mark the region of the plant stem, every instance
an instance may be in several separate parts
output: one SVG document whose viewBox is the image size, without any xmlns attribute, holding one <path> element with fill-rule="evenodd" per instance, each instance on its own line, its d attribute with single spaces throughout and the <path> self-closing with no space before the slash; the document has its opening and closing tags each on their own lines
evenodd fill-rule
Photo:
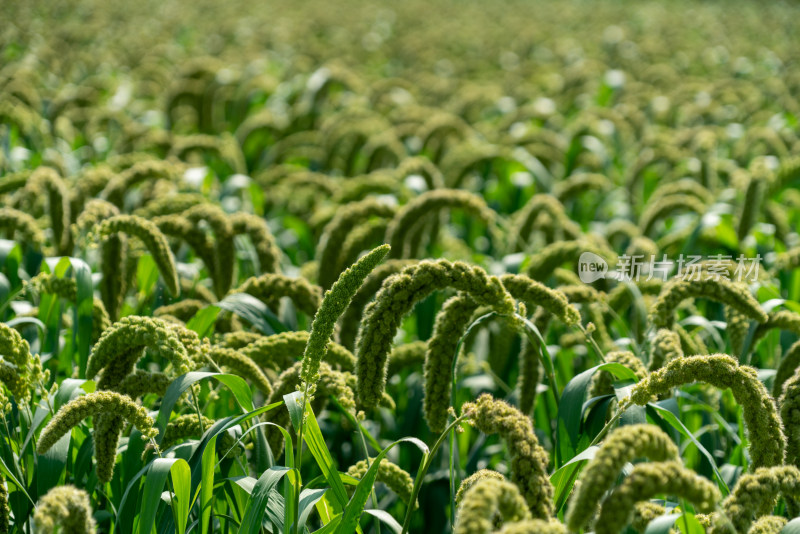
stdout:
<svg viewBox="0 0 800 534">
<path fill-rule="evenodd" d="M 464 413 L 449 424 L 445 430 L 441 433 L 430 452 L 423 459 L 423 463 L 416 476 L 409 503 L 412 503 L 408 507 L 404 520 L 403 527 L 400 534 L 406 534 L 409 530 L 413 508 L 413 502 L 416 503 L 422 483 L 436 453 L 449 435 L 451 430 L 459 423 L 470 415 L 469 413 Z"/>
</svg>

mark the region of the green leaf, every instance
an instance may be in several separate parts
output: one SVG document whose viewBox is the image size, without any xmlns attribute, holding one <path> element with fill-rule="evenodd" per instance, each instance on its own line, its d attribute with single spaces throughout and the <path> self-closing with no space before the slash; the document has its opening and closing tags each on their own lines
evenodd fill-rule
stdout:
<svg viewBox="0 0 800 534">
<path fill-rule="evenodd" d="M 638 381 L 635 373 L 620 363 L 603 363 L 589 369 L 575 376 L 567 385 L 562 394 L 558 409 L 557 434 L 557 445 L 556 450 L 558 467 L 562 467 L 567 460 L 575 456 L 584 442 L 587 446 L 592 437 L 581 434 L 581 427 L 583 412 L 583 405 L 594 374 L 601 370 L 609 372 L 619 378 L 627 380 Z"/>
<path fill-rule="evenodd" d="M 681 514 L 676 513 L 672 514 L 664 515 L 652 520 L 648 525 L 645 531 L 645 534 L 669 534 L 678 518 L 681 517 Z"/>
<path fill-rule="evenodd" d="M 218 307 L 236 314 L 243 318 L 249 322 L 263 333 L 267 335 L 271 335 L 288 330 L 280 321 L 276 315 L 262 302 L 253 296 L 246 293 L 232 293 L 214 305 Z"/>
<path fill-rule="evenodd" d="M 387 525 L 394 534 L 400 534 L 402 530 L 402 526 L 387 512 L 383 510 L 377 509 L 365 509 L 364 512 L 378 518 L 382 522 Z"/>
<path fill-rule="evenodd" d="M 214 332 L 217 318 L 221 310 L 218 306 L 208 306 L 198 311 L 186 324 L 187 328 L 197 333 L 200 338 L 211 337 Z"/>
<path fill-rule="evenodd" d="M 304 431 L 303 436 L 304 440 L 331 488 L 334 499 L 331 503 L 336 514 L 343 511 L 348 501 L 347 493 L 339 475 L 336 465 L 325 442 L 312 409 L 307 404 L 305 410 L 305 422 L 303 422 L 302 401 L 302 392 L 297 391 L 283 397 L 284 401 L 289 412 L 292 425 L 297 430 L 303 424 Z"/>
<path fill-rule="evenodd" d="M 173 408 L 183 393 L 194 383 L 209 378 L 213 378 L 230 389 L 241 408 L 246 412 L 254 411 L 251 389 L 243 379 L 234 375 L 209 372 L 190 372 L 176 378 L 170 385 L 162 401 L 156 425 L 159 431 L 158 443 L 160 443 Z"/>
<path fill-rule="evenodd" d="M 654 410 L 668 423 L 685 437 L 689 439 L 707 459 L 713 470 L 718 481 L 718 485 L 724 496 L 728 495 L 730 491 L 726 483 L 719 470 L 713 457 L 709 452 L 695 437 L 672 412 L 656 403 L 648 403 L 647 408 Z"/>
<path fill-rule="evenodd" d="M 390 450 L 401 443 L 407 442 L 415 444 L 426 455 L 429 449 L 424 443 L 416 438 L 408 437 L 394 442 L 384 449 L 371 463 L 367 472 L 362 478 L 357 486 L 354 494 L 346 508 L 341 522 L 336 530 L 336 534 L 351 534 L 358 526 L 358 522 L 363 512 L 368 497 L 375 483 L 376 478 L 378 474 L 380 462 L 383 460 Z"/>
<path fill-rule="evenodd" d="M 189 465 L 185 460 L 178 458 L 157 458 L 151 465 L 148 471 L 143 494 L 142 506 L 139 519 L 139 534 L 149 534 L 154 530 L 156 514 L 168 475 L 172 475 L 173 494 L 171 499 L 174 504 L 173 512 L 176 519 L 176 534 L 185 534 L 189 512 L 191 480 L 191 475 Z"/>
<path fill-rule="evenodd" d="M 321 528 L 314 532 L 314 534 L 328 534 L 333 533 L 340 523 L 342 519 L 342 514 L 340 513 L 331 517 L 330 521 Z"/>
<path fill-rule="evenodd" d="M 550 477 L 550 481 L 554 488 L 554 492 L 556 508 L 557 512 L 563 507 L 574 485 L 576 479 L 586 462 L 594 458 L 600 447 L 595 445 L 589 447 L 571 459 L 564 465 L 553 473 Z"/>
<path fill-rule="evenodd" d="M 517 315 L 517 319 L 521 321 L 525 328 L 525 331 L 529 341 L 533 345 L 538 344 L 540 348 L 538 354 L 546 373 L 557 406 L 559 405 L 558 388 L 555 376 L 555 370 L 552 358 L 549 353 L 546 342 L 536 326 L 529 320 L 521 315 Z"/>
<path fill-rule="evenodd" d="M 139 291 L 145 295 L 149 295 L 152 291 L 159 277 L 159 272 L 156 263 L 150 254 L 143 254 L 139 259 L 137 265 L 137 283 Z"/>
<path fill-rule="evenodd" d="M 800 518 L 795 518 L 788 522 L 783 528 L 779 534 L 800 534 Z"/>
<path fill-rule="evenodd" d="M 66 378 L 61 382 L 55 395 L 54 410 L 58 410 L 62 406 L 80 395 L 87 393 L 83 386 L 89 382 L 94 382 L 81 379 Z"/>
<path fill-rule="evenodd" d="M 322 499 L 328 488 L 319 488 L 317 489 L 305 489 L 301 492 L 299 502 L 298 529 L 301 530 L 305 527 L 308 518 L 318 502 Z"/>
<path fill-rule="evenodd" d="M 60 439 L 43 455 L 38 455 L 38 464 L 36 468 L 36 477 L 37 493 L 41 496 L 54 487 L 63 483 L 63 476 L 66 470 L 68 453 L 70 448 L 71 432 L 68 432 Z"/>
<path fill-rule="evenodd" d="M 9 469 L 1 457 L 0 459 L 0 470 L 8 482 L 9 481 L 15 485 L 18 489 L 20 491 L 25 495 L 32 505 L 35 505 L 35 503 L 28 493 L 26 487 L 22 485 L 19 481 Z"/>
<path fill-rule="evenodd" d="M 683 534 L 705 534 L 705 530 L 693 513 L 686 512 L 675 522 Z"/>
<path fill-rule="evenodd" d="M 189 462 L 192 472 L 192 484 L 193 494 L 196 494 L 198 484 L 200 488 L 201 532 L 204 534 L 208 532 L 210 515 L 212 510 L 214 491 L 214 473 L 216 462 L 216 441 L 218 436 L 229 427 L 242 423 L 269 411 L 284 403 L 277 402 L 236 417 L 228 417 L 215 422 L 211 428 L 207 430 Z"/>
<path fill-rule="evenodd" d="M 270 492 L 275 488 L 282 478 L 291 469 L 284 467 L 272 467 L 266 471 L 260 476 L 253 489 L 251 497 L 248 501 L 243 520 L 238 531 L 239 534 L 256 534 L 261 531 L 262 525 L 262 519 L 268 503 Z"/>
<path fill-rule="evenodd" d="M 93 321 L 93 287 L 91 270 L 87 263 L 78 258 L 71 257 L 69 260 L 73 270 L 77 288 L 77 302 L 75 303 L 77 319 L 76 338 L 79 360 L 79 371 L 83 376 L 88 360 L 92 337 Z"/>
</svg>

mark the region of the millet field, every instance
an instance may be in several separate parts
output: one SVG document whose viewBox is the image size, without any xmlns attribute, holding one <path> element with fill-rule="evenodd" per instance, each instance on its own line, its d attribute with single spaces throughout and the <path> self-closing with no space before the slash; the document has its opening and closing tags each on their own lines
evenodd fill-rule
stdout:
<svg viewBox="0 0 800 534">
<path fill-rule="evenodd" d="M 800 534 L 800 5 L 790 2 L 655 0 L 406 0 L 308 0 L 0 0 L 0 534 L 568 534 Z"/>
</svg>

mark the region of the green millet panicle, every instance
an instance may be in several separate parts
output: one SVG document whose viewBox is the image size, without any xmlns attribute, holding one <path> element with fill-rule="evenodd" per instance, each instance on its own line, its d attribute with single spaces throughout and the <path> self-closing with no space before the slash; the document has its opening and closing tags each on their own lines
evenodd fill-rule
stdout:
<svg viewBox="0 0 800 534">
<path fill-rule="evenodd" d="M 553 188 L 553 193 L 562 203 L 587 191 L 593 190 L 598 191 L 606 191 L 613 188 L 613 183 L 606 176 L 596 173 L 576 173 L 567 177 L 563 180 L 555 184 Z"/>
<path fill-rule="evenodd" d="M 39 356 L 31 356 L 28 342 L 21 337 L 18 331 L 0 322 L 0 382 L 4 383 L 19 404 L 27 402 L 31 399 L 32 390 L 40 379 L 46 379 L 47 374 L 42 371 L 42 367 Z M 5 408 L 6 400 L 1 408 Z"/>
<path fill-rule="evenodd" d="M 661 198 L 678 194 L 683 194 L 695 197 L 707 205 L 713 203 L 715 199 L 714 194 L 701 184 L 692 178 L 683 178 L 672 182 L 661 185 L 655 189 L 649 199 L 649 204 Z"/>
<path fill-rule="evenodd" d="M 29 343 L 22 338 L 18 331 L 8 326 L 4 323 L 0 323 L 0 356 L 0 361 L 4 360 L 15 366 L 18 370 L 23 370 L 30 361 L 31 356 Z"/>
<path fill-rule="evenodd" d="M 750 320 L 746 315 L 731 307 L 726 307 L 725 311 L 726 319 L 726 326 L 732 354 L 739 355 L 742 353 L 750 325 Z"/>
<path fill-rule="evenodd" d="M 71 242 L 70 225 L 70 192 L 67 185 L 55 169 L 43 166 L 37 168 L 31 175 L 29 180 L 25 187 L 27 193 L 35 197 L 40 195 L 46 196 L 56 252 L 64 255 L 68 254 Z"/>
<path fill-rule="evenodd" d="M 0 383 L 4 384 L 15 398 L 23 400 L 30 396 L 30 385 L 28 380 L 25 380 L 24 375 L 21 375 L 15 367 L 5 362 L 0 361 Z M 5 414 L 11 410 L 6 405 L 10 403 L 0 386 L 0 397 L 1 407 L 0 413 Z"/>
<path fill-rule="evenodd" d="M 660 368 L 666 363 L 676 358 L 683 357 L 684 354 L 681 346 L 681 342 L 679 334 L 667 328 L 661 328 L 657 330 L 651 342 L 651 352 L 648 370 L 652 372 Z"/>
<path fill-rule="evenodd" d="M 344 266 L 338 264 L 338 259 L 344 243 L 347 237 L 357 225 L 373 217 L 388 218 L 393 217 L 397 208 L 378 198 L 369 198 L 364 200 L 348 204 L 338 209 L 332 220 L 325 225 L 317 247 L 315 257 L 319 262 L 319 285 L 328 290 L 336 280 Z"/>
<path fill-rule="evenodd" d="M 37 533 L 50 534 L 57 532 L 64 534 L 93 534 L 95 530 L 95 523 L 90 503 L 90 497 L 86 492 L 71 485 L 65 485 L 52 488 L 38 501 L 34 517 Z"/>
<path fill-rule="evenodd" d="M 456 493 L 455 500 L 457 506 L 460 504 L 467 491 L 480 481 L 486 479 L 494 479 L 502 481 L 506 480 L 505 476 L 496 471 L 488 469 L 482 469 L 463 479 Z"/>
<path fill-rule="evenodd" d="M 796 369 L 793 374 L 783 383 L 778 403 L 781 418 L 787 436 L 785 464 L 794 465 L 800 467 L 800 374 Z"/>
<path fill-rule="evenodd" d="M 770 330 L 777 329 L 790 332 L 796 335 L 800 336 L 800 314 L 792 310 L 776 310 L 767 314 L 767 320 L 757 326 L 753 338 L 751 346 L 755 346 L 758 341 L 768 334 Z"/>
<path fill-rule="evenodd" d="M 754 519 L 771 513 L 777 502 L 778 497 L 782 494 L 788 499 L 800 497 L 800 471 L 794 466 L 783 465 L 783 466 L 757 468 L 753 473 L 742 474 L 729 496 L 722 502 L 722 516 L 718 517 L 711 532 L 715 534 L 747 532 Z"/>
<path fill-rule="evenodd" d="M 235 235 L 247 235 L 250 239 L 255 249 L 258 260 L 261 273 L 281 273 L 281 267 L 280 262 L 282 253 L 266 221 L 262 218 L 255 215 L 242 212 L 238 212 L 228 216 Z"/>
<path fill-rule="evenodd" d="M 124 296 L 130 284 L 125 272 L 123 259 L 127 252 L 127 238 L 125 234 L 116 234 L 105 238 L 100 245 L 102 278 L 99 285 L 102 300 L 111 320 L 118 318 Z M 91 231 L 94 226 L 103 220 L 119 215 L 119 209 L 112 204 L 100 199 L 93 199 L 88 202 L 78 218 L 74 229 L 76 242 L 79 235 L 83 235 Z"/>
<path fill-rule="evenodd" d="M 209 347 L 209 342 L 205 339 L 201 340 L 197 333 L 180 324 L 168 323 L 167 328 L 177 335 L 178 339 L 192 362 L 189 365 L 189 370 L 193 370 L 198 361 L 206 361 L 205 355 Z M 167 369 L 176 374 L 183 374 L 187 368 L 179 365 L 172 369 Z"/>
<path fill-rule="evenodd" d="M 560 291 L 549 288 L 538 282 L 524 275 L 507 274 L 500 277 L 501 282 L 514 299 L 525 303 L 531 311 L 536 305 L 542 308 L 568 326 L 580 323 L 580 315 L 577 309 L 570 304 L 565 294 Z"/>
<path fill-rule="evenodd" d="M 216 294 L 223 295 L 230 290 L 234 277 L 234 267 L 236 256 L 234 244 L 234 233 L 232 224 L 223 210 L 218 206 L 208 203 L 204 203 L 193 206 L 181 214 L 197 228 L 201 223 L 206 223 L 214 233 L 214 252 L 213 259 L 215 263 L 214 271 L 216 275 L 213 280 Z"/>
<path fill-rule="evenodd" d="M 422 156 L 414 156 L 410 157 L 406 157 L 399 165 L 396 170 L 398 177 L 405 178 L 411 175 L 417 175 L 423 177 L 429 190 L 431 190 L 444 187 L 444 176 L 437 166 L 430 160 Z"/>
<path fill-rule="evenodd" d="M 679 335 L 682 350 L 685 355 L 696 355 L 709 354 L 709 351 L 703 340 L 699 335 L 693 334 L 680 325 L 676 324 L 673 329 Z"/>
<path fill-rule="evenodd" d="M 788 247 L 788 243 L 792 238 L 792 234 L 795 233 L 789 216 L 790 212 L 783 205 L 771 200 L 767 200 L 763 205 L 764 216 L 767 223 L 775 227 L 775 235 L 776 239 Z"/>
<path fill-rule="evenodd" d="M 185 322 L 192 318 L 196 313 L 206 307 L 207 303 L 197 299 L 184 299 L 184 300 L 161 306 L 153 310 L 153 316 L 158 317 L 171 316 Z"/>
<path fill-rule="evenodd" d="M 639 219 L 639 225 L 643 235 L 648 236 L 650 235 L 657 222 L 672 215 L 677 212 L 685 212 L 687 211 L 702 215 L 706 210 L 706 204 L 694 196 L 686 194 L 673 194 L 658 198 L 653 202 L 649 202 Z"/>
<path fill-rule="evenodd" d="M 423 409 L 429 428 L 436 433 L 443 431 L 447 423 L 448 412 L 450 405 L 453 359 L 459 356 L 455 354 L 458 345 L 479 305 L 468 293 L 461 293 L 447 300 L 436 317 L 433 333 L 427 344 L 427 351 L 424 363 L 424 373 L 425 383 L 423 403 Z"/>
<path fill-rule="evenodd" d="M 208 357 L 217 364 L 226 367 L 235 374 L 250 381 L 263 393 L 268 397 L 272 392 L 272 387 L 269 381 L 257 363 L 240 351 L 228 348 L 214 347 L 209 351 Z"/>
<path fill-rule="evenodd" d="M 215 344 L 226 348 L 241 349 L 250 344 L 258 341 L 267 336 L 257 332 L 241 331 L 236 331 L 223 334 L 221 337 L 217 338 Z"/>
<path fill-rule="evenodd" d="M 303 355 L 302 361 L 301 378 L 304 383 L 304 388 L 313 395 L 314 385 L 319 377 L 318 371 L 320 363 L 327 353 L 327 348 L 336 326 L 337 321 L 350 304 L 351 300 L 372 270 L 377 266 L 390 251 L 389 245 L 383 245 L 374 249 L 342 273 L 332 287 L 327 292 L 313 321 L 310 334 Z"/>
<path fill-rule="evenodd" d="M 157 434 L 157 430 L 153 428 L 154 423 L 143 407 L 137 405 L 128 397 L 115 392 L 107 391 L 97 391 L 77 398 L 62 406 L 40 434 L 37 448 L 38 454 L 45 454 L 61 437 L 87 418 L 106 413 L 114 414 L 129 421 L 147 438 L 154 438 Z"/>
<path fill-rule="evenodd" d="M 518 382 L 520 410 L 526 414 L 530 414 L 535 406 L 538 386 L 542 371 L 541 358 L 541 348 L 539 343 L 533 343 L 525 336 L 521 343 L 519 359 L 519 366 L 520 368 Z"/>
<path fill-rule="evenodd" d="M 490 232 L 495 239 L 499 239 L 496 224 L 497 214 L 489 207 L 481 196 L 464 190 L 448 189 L 436 189 L 422 194 L 406 204 L 399 210 L 391 221 L 387 229 L 386 240 L 392 247 L 392 258 L 402 258 L 414 253 L 410 248 L 408 239 L 417 224 L 432 214 L 437 213 L 445 209 L 460 209 L 472 214 L 488 226 Z"/>
<path fill-rule="evenodd" d="M 477 429 L 485 434 L 498 434 L 506 443 L 510 454 L 511 480 L 517 485 L 528 506 L 533 518 L 548 519 L 553 515 L 553 488 L 547 474 L 549 460 L 547 453 L 539 444 L 532 427 L 531 420 L 520 411 L 501 400 L 497 400 L 488 394 L 483 394 L 473 403 L 465 403 L 462 407 L 462 413 L 469 414 L 469 421 Z"/>
<path fill-rule="evenodd" d="M 556 269 L 565 263 L 569 263 L 576 264 L 581 254 L 588 251 L 604 257 L 608 256 L 607 252 L 588 239 L 580 239 L 569 241 L 559 241 L 549 244 L 536 253 L 530 256 L 526 273 L 528 277 L 538 281 L 542 281 L 548 278 Z"/>
<path fill-rule="evenodd" d="M 785 252 L 779 253 L 775 262 L 775 267 L 777 270 L 786 271 L 792 270 L 800 267 L 800 246 L 789 249 L 789 250 Z"/>
<path fill-rule="evenodd" d="M 199 193 L 176 193 L 165 196 L 160 196 L 150 200 L 143 206 L 135 210 L 133 214 L 150 219 L 151 218 L 168 215 L 180 214 L 196 205 L 207 202 L 206 197 Z"/>
<path fill-rule="evenodd" d="M 73 303 L 77 303 L 77 285 L 74 279 L 70 278 L 59 278 L 53 274 L 41 273 L 31 280 L 31 284 L 42 292 L 56 295 Z M 92 308 L 92 343 L 95 343 L 99 338 L 102 332 L 111 325 L 111 321 L 102 300 L 93 297 Z"/>
<path fill-rule="evenodd" d="M 25 169 L 20 171 L 9 173 L 5 173 L 0 179 L 0 195 L 7 194 L 24 187 L 29 179 L 33 171 L 29 169 Z"/>
<path fill-rule="evenodd" d="M 584 470 L 580 479 L 580 486 L 571 498 L 566 516 L 566 524 L 570 530 L 576 532 L 585 527 L 590 521 L 597 505 L 606 491 L 612 487 L 624 466 L 637 458 L 647 458 L 652 461 L 662 462 L 679 459 L 678 449 L 667 434 L 654 425 L 637 424 L 619 427 L 610 434 Z"/>
<path fill-rule="evenodd" d="M 666 508 L 660 504 L 649 502 L 637 502 L 634 507 L 633 517 L 631 521 L 631 525 L 633 529 L 640 533 L 644 533 L 647 527 L 651 521 L 661 516 L 666 514 Z"/>
<path fill-rule="evenodd" d="M 322 298 L 322 289 L 303 278 L 292 278 L 285 275 L 274 273 L 268 273 L 247 279 L 236 291 L 250 294 L 262 301 L 277 313 L 281 297 L 288 297 L 299 311 L 313 317 L 321 304 Z"/>
<path fill-rule="evenodd" d="M 3 477 L 0 477 L 0 534 L 6 534 L 9 532 L 10 518 L 10 510 L 8 500 L 8 492 Z"/>
<path fill-rule="evenodd" d="M 641 231 L 635 223 L 624 219 L 615 219 L 604 226 L 604 234 L 609 243 L 614 244 L 632 240 L 633 238 L 641 235 Z"/>
<path fill-rule="evenodd" d="M 120 215 L 119 208 L 112 204 L 102 199 L 91 199 L 86 204 L 83 210 L 78 216 L 75 225 L 75 230 L 77 234 L 84 234 L 91 231 L 93 227 L 105 219 Z"/>
<path fill-rule="evenodd" d="M 400 272 L 405 268 L 416 263 L 416 260 L 405 260 L 390 259 L 385 261 L 373 270 L 353 297 L 349 306 L 342 316 L 340 323 L 339 340 L 342 345 L 350 350 L 354 348 L 359 326 L 361 322 L 364 309 L 381 288 L 384 281 L 389 277 Z"/>
<path fill-rule="evenodd" d="M 136 399 L 147 394 L 155 394 L 162 397 L 166 394 L 167 389 L 173 380 L 173 378 L 164 373 L 154 372 L 153 373 L 141 370 L 135 370 L 118 383 L 114 389 L 118 393 L 125 395 L 133 399 Z"/>
<path fill-rule="evenodd" d="M 555 520 L 546 521 L 539 519 L 530 519 L 517 522 L 507 523 L 498 532 L 498 534 L 527 534 L 531 533 L 542 534 L 566 534 L 567 530 L 561 523 Z"/>
<path fill-rule="evenodd" d="M 573 222 L 566 214 L 560 201 L 552 195 L 540 193 L 532 196 L 513 216 L 511 236 L 511 252 L 515 252 L 523 249 L 531 233 L 534 229 L 535 223 L 538 217 L 543 214 L 548 214 L 554 225 L 558 230 L 560 235 L 571 240 L 579 237 L 582 233 L 580 226 Z"/>
<path fill-rule="evenodd" d="M 788 521 L 787 518 L 771 515 L 761 517 L 755 521 L 747 532 L 747 534 L 779 534 Z"/>
<path fill-rule="evenodd" d="M 133 371 L 135 363 L 143 354 L 145 349 L 156 355 L 164 358 L 173 364 L 175 374 L 183 374 L 192 368 L 186 349 L 173 326 L 159 319 L 139 316 L 128 316 L 115 323 L 105 330 L 93 348 L 88 360 L 86 374 L 87 378 L 92 378 L 104 370 L 98 385 L 99 389 L 112 388 Z"/>
<path fill-rule="evenodd" d="M 355 394 L 349 384 L 349 373 L 335 371 L 326 362 L 320 362 L 318 371 L 319 379 L 316 385 L 316 394 L 312 406 L 316 413 L 323 407 L 329 395 L 335 398 L 342 408 L 355 415 L 356 409 Z M 273 391 L 266 404 L 269 404 L 283 400 L 283 396 L 295 392 L 300 387 L 301 381 L 300 374 L 302 362 L 297 363 L 283 371 L 275 382 Z M 283 449 L 284 443 L 283 435 L 272 426 L 266 429 L 268 441 L 275 456 L 279 455 Z M 283 427 L 289 424 L 289 414 L 287 410 L 274 410 L 266 415 L 269 421 Z"/>
<path fill-rule="evenodd" d="M 656 328 L 672 328 L 675 321 L 675 312 L 679 304 L 689 298 L 704 298 L 713 300 L 734 308 L 744 315 L 760 323 L 767 321 L 767 314 L 763 311 L 758 302 L 750 293 L 746 285 L 734 283 L 724 278 L 702 278 L 698 280 L 684 280 L 680 278 L 673 278 L 665 284 L 650 312 L 650 320 Z"/>
<path fill-rule="evenodd" d="M 179 442 L 187 438 L 194 437 L 199 437 L 203 435 L 205 431 L 213 425 L 215 421 L 204 416 L 198 421 L 198 414 L 188 414 L 179 416 L 171 420 L 165 428 L 159 447 L 163 450 L 168 449 Z M 218 446 L 221 451 L 227 451 L 232 448 L 235 444 L 234 440 L 228 432 L 222 432 L 219 437 Z"/>
<path fill-rule="evenodd" d="M 334 270 L 340 272 L 347 266 L 355 262 L 364 250 L 368 250 L 384 241 L 384 236 L 389 223 L 384 219 L 371 219 L 352 228 L 346 237 L 340 248 L 335 264 Z"/>
<path fill-rule="evenodd" d="M 290 366 L 301 358 L 311 333 L 304 331 L 289 331 L 269 336 L 263 336 L 237 349 L 252 359 L 260 366 L 273 368 L 278 371 L 282 370 Z M 337 343 L 329 340 L 327 350 L 323 360 L 344 370 L 351 371 L 355 368 L 355 356 L 349 351 Z"/>
<path fill-rule="evenodd" d="M 653 278 L 652 280 L 639 280 L 638 282 L 622 283 L 617 284 L 608 294 L 607 298 L 607 302 L 609 310 L 614 310 L 617 314 L 621 314 L 631 306 L 634 301 L 634 295 L 629 284 L 633 284 L 643 296 L 658 295 L 662 289 L 663 283 L 660 279 Z"/>
<path fill-rule="evenodd" d="M 780 361 L 774 380 L 772 393 L 774 398 L 778 398 L 783 394 L 784 386 L 787 382 L 795 373 L 800 363 L 800 341 L 793 343 L 783 356 Z"/>
<path fill-rule="evenodd" d="M 739 241 L 744 240 L 757 221 L 761 211 L 761 207 L 767 180 L 763 172 L 753 172 L 746 189 L 739 216 L 739 221 L 737 229 L 737 234 Z"/>
<path fill-rule="evenodd" d="M 392 491 L 407 505 L 409 505 L 413 491 L 414 481 L 409 473 L 387 459 L 384 458 L 378 467 L 377 481 L 384 483 Z M 367 460 L 362 460 L 348 468 L 347 475 L 360 480 L 367 472 L 369 468 L 376 459 L 370 458 L 369 466 Z M 418 507 L 415 503 L 414 508 Z"/>
<path fill-rule="evenodd" d="M 678 460 L 668 462 L 643 463 L 635 465 L 629 477 L 607 497 L 603 501 L 598 519 L 595 524 L 595 534 L 618 534 L 632 520 L 635 502 L 644 501 L 661 494 L 674 495 L 690 501 L 699 512 L 708 513 L 713 511 L 721 496 L 715 484 L 687 469 Z"/>
<path fill-rule="evenodd" d="M 97 224 L 92 232 L 103 239 L 121 233 L 137 237 L 145 246 L 152 256 L 163 280 L 170 293 L 174 296 L 179 293 L 178 276 L 173 255 L 169 247 L 165 236 L 154 223 L 140 217 L 129 215 L 118 215 L 104 220 Z"/>
<path fill-rule="evenodd" d="M 526 502 L 517 486 L 511 482 L 490 478 L 486 478 L 479 481 L 470 488 L 462 498 L 457 511 L 454 534 L 490 534 L 495 531 L 495 527 L 508 523 L 531 519 L 531 513 L 528 509 Z"/>
<path fill-rule="evenodd" d="M 101 194 L 101 197 L 118 207 L 122 208 L 125 194 L 139 184 L 147 180 L 161 179 L 176 180 L 182 170 L 181 166 L 176 164 L 172 161 L 150 159 L 137 162 L 133 165 L 116 176 L 110 181 Z"/>
<path fill-rule="evenodd" d="M 744 419 L 750 442 L 751 468 L 776 466 L 783 463 L 786 441 L 773 399 L 759 380 L 755 369 L 748 366 L 740 366 L 736 360 L 725 354 L 715 354 L 706 356 L 694 356 L 673 359 L 664 367 L 652 373 L 633 387 L 631 397 L 632 402 L 639 405 L 645 405 L 655 396 L 667 393 L 673 388 L 696 382 L 704 382 L 721 389 L 730 388 L 737 403 L 742 406 Z"/>
<path fill-rule="evenodd" d="M 373 407 L 378 403 L 385 388 L 386 374 L 386 363 L 394 335 L 403 317 L 411 311 L 416 303 L 438 289 L 451 288 L 467 293 L 480 304 L 488 306 L 501 315 L 512 316 L 515 310 L 514 301 L 496 277 L 490 277 L 483 269 L 458 262 L 452 263 L 444 260 L 420 262 L 387 279 L 373 301 L 367 306 L 358 339 L 356 351 L 359 401 L 365 407 Z"/>
<path fill-rule="evenodd" d="M 640 381 L 647 376 L 647 370 L 642 361 L 631 352 L 627 351 L 611 351 L 604 356 L 607 363 L 618 363 L 623 365 L 635 373 L 635 374 Z M 610 372 L 605 371 L 601 371 L 595 374 L 589 396 L 593 397 L 610 394 L 614 393 L 613 383 L 614 379 Z"/>
<path fill-rule="evenodd" d="M 36 249 L 40 249 L 45 244 L 45 238 L 43 233 L 39 228 L 35 219 L 30 215 L 22 211 L 7 207 L 0 207 L 0 230 L 6 230 L 12 239 L 15 233 L 19 242 L 32 246 Z"/>
<path fill-rule="evenodd" d="M 200 225 L 196 225 L 181 215 L 166 215 L 153 218 L 153 222 L 163 234 L 170 237 L 175 241 L 184 241 L 202 261 L 216 291 L 218 289 L 219 283 L 218 263 L 215 258 L 215 245 L 213 240 Z M 221 299 L 224 295 L 218 295 Z M 217 301 L 216 297 L 212 300 Z"/>
<path fill-rule="evenodd" d="M 418 365 L 423 365 L 426 357 L 428 346 L 428 342 L 419 340 L 413 342 L 395 346 L 390 353 L 388 359 L 387 376 L 391 376 L 405 369 L 416 367 Z"/>
</svg>

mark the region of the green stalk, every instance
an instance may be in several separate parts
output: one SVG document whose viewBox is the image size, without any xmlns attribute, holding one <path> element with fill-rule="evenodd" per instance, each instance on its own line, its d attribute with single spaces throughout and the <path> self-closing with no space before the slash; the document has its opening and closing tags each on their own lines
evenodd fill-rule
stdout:
<svg viewBox="0 0 800 534">
<path fill-rule="evenodd" d="M 448 426 L 441 434 L 428 454 L 423 459 L 423 463 L 416 476 L 412 493 L 409 502 L 416 503 L 423 480 L 433 461 L 435 454 L 450 434 L 450 431 L 459 423 L 466 418 L 469 414 L 463 414 L 451 422 Z M 403 527 L 400 534 L 407 534 L 410 526 L 411 518 L 413 511 L 413 506 L 409 504 L 404 520 Z"/>
</svg>

